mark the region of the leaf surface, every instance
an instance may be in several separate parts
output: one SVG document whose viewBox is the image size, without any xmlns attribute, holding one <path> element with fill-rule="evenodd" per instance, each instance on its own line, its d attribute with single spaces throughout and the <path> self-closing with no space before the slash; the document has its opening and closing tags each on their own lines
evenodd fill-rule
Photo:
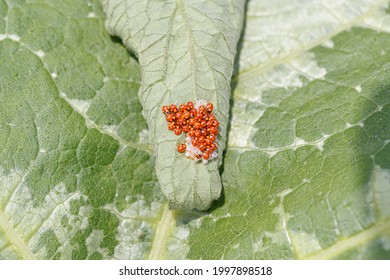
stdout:
<svg viewBox="0 0 390 280">
<path fill-rule="evenodd" d="M 155 197 L 160 198 L 161 194 L 155 191 L 155 180 L 153 176 L 154 163 L 151 159 L 151 150 L 147 143 L 147 126 L 141 114 L 141 105 L 138 100 L 139 76 L 138 64 L 121 45 L 112 41 L 104 27 L 104 16 L 99 2 L 71 1 L 0 1 L 1 19 L 5 18 L 5 24 L 0 24 L 0 148 L 0 258 L 21 259 L 27 258 L 60 259 L 142 258 L 143 252 L 138 253 L 124 249 L 123 245 L 133 238 L 124 233 L 141 222 L 127 224 L 129 217 L 137 214 L 131 212 L 131 205 L 142 198 L 148 206 Z M 135 235 L 142 235 L 142 227 Z"/>
<path fill-rule="evenodd" d="M 225 203 L 202 222 L 200 227 L 191 232 L 188 258 L 265 259 L 342 258 L 390 258 L 389 243 L 390 225 L 388 200 L 390 191 L 389 170 L 389 129 L 390 65 L 388 1 L 328 1 L 319 4 L 311 1 L 278 1 L 271 3 L 260 1 L 249 1 L 245 33 L 239 62 L 240 67 L 235 79 L 234 103 L 227 152 L 224 163 L 223 183 L 225 191 Z"/>
<path fill-rule="evenodd" d="M 319 4 L 312 1 L 273 1 L 253 0 L 248 2 L 245 26 L 233 81 L 233 96 L 225 154 L 221 168 L 223 191 L 222 196 L 208 213 L 170 211 L 153 173 L 155 168 L 152 149 L 148 144 L 148 132 L 137 93 L 142 82 L 140 65 L 115 38 L 110 38 L 104 27 L 105 18 L 98 1 L 0 1 L 0 226 L 0 258 L 23 259 L 163 259 L 390 259 L 390 253 L 390 72 L 390 21 L 388 1 L 329 1 Z"/>
<path fill-rule="evenodd" d="M 237 44 L 242 26 L 245 1 L 206 1 L 189 0 L 171 1 L 143 1 L 105 0 L 102 3 L 107 16 L 106 24 L 110 33 L 123 39 L 124 43 L 137 55 L 140 64 L 142 83 L 138 94 L 143 106 L 143 114 L 148 123 L 150 140 L 156 159 L 156 171 L 162 191 L 173 209 L 188 210 L 194 209 L 207 210 L 215 199 L 219 198 L 222 186 L 218 169 L 221 163 L 222 153 L 225 147 L 227 126 L 229 114 L 230 84 Z M 206 165 L 199 161 L 190 160 L 177 152 L 177 145 L 184 142 L 184 136 L 177 136 L 167 128 L 167 123 L 161 109 L 163 105 L 178 104 L 185 104 L 191 100 L 195 103 L 198 99 L 213 103 L 215 114 L 220 123 L 220 132 L 217 145 L 220 156 Z"/>
</svg>

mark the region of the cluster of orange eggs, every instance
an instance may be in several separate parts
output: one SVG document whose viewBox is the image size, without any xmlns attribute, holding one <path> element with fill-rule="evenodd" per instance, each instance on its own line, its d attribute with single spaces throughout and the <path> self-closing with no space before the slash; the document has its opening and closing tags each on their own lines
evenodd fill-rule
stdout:
<svg viewBox="0 0 390 280">
<path fill-rule="evenodd" d="M 186 104 L 182 104 L 178 107 L 173 104 L 169 106 L 163 106 L 162 110 L 168 122 L 168 129 L 173 131 L 176 135 L 180 135 L 182 132 L 186 133 L 185 144 L 178 144 L 178 152 L 182 153 L 185 152 L 187 157 L 197 160 L 202 158 L 205 164 L 210 159 L 217 157 L 216 151 L 217 147 L 216 143 L 217 139 L 219 123 L 214 114 L 213 113 L 213 104 L 199 99 L 195 104 L 191 100 Z"/>
</svg>

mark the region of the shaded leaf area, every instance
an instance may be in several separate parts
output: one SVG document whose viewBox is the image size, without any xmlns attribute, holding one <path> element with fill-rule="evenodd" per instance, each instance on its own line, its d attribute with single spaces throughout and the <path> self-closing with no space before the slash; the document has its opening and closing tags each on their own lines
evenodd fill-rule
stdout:
<svg viewBox="0 0 390 280">
<path fill-rule="evenodd" d="M 236 140 L 228 149 L 224 163 L 223 181 L 225 189 L 225 204 L 213 211 L 213 217 L 205 218 L 201 226 L 191 234 L 189 258 L 216 259 L 282 259 L 299 258 L 390 259 L 390 103 L 390 35 L 363 28 L 354 28 L 332 38 L 332 47 L 319 46 L 309 51 L 313 59 L 324 72 L 323 78 L 310 80 L 302 74 L 303 85 L 297 88 L 276 88 L 263 93 L 261 102 L 245 102 L 245 115 L 239 110 L 233 112 L 233 134 L 235 123 L 244 123 L 247 115 L 260 114 L 245 146 L 239 147 Z M 239 81 L 234 97 L 235 105 L 242 105 L 246 90 L 252 91 L 257 79 L 256 74 Z"/>
<path fill-rule="evenodd" d="M 154 167 L 147 139 L 147 126 L 141 114 L 141 107 L 137 95 L 140 77 L 137 63 L 122 46 L 111 39 L 104 27 L 104 18 L 98 1 L 0 1 L 0 100 L 0 250 L 0 258 L 84 259 L 131 258 L 143 258 L 144 250 L 130 250 L 133 242 L 148 249 L 159 205 L 155 204 L 155 211 L 139 213 L 140 201 L 144 203 L 141 207 L 150 208 L 152 200 L 161 200 L 153 173 Z M 149 222 L 143 222 L 141 215 L 148 216 Z M 133 221 L 135 215 L 140 221 Z"/>
</svg>

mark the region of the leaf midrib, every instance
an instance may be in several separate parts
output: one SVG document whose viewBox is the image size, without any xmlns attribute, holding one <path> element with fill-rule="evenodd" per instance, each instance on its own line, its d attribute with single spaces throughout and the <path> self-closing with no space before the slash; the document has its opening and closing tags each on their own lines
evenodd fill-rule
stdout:
<svg viewBox="0 0 390 280">
<path fill-rule="evenodd" d="M 171 227 L 175 226 L 174 225 L 174 217 L 173 212 L 169 208 L 168 203 L 164 204 L 162 212 L 161 219 L 155 231 L 154 241 L 153 242 L 149 256 L 149 259 L 154 260 L 162 259 L 165 254 L 164 253 L 166 248 L 167 242 Z"/>
<path fill-rule="evenodd" d="M 0 230 L 2 229 L 5 234 L 9 239 L 10 242 L 20 254 L 22 258 L 22 259 L 31 260 L 37 259 L 33 253 L 24 241 L 20 238 L 19 234 L 9 222 L 9 221 L 6 216 L 3 212 L 0 212 Z"/>
</svg>

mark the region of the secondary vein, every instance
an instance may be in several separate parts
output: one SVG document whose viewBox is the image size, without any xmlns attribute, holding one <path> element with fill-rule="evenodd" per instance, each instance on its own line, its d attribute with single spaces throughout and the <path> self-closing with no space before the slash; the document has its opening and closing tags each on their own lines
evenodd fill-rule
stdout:
<svg viewBox="0 0 390 280">
<path fill-rule="evenodd" d="M 359 233 L 346 239 L 344 239 L 325 249 L 313 255 L 307 256 L 308 259 L 331 259 L 350 249 L 355 248 L 357 245 L 365 243 L 381 234 L 386 232 L 390 232 L 390 218 L 386 219 L 387 220 L 377 222 L 374 226 L 362 231 Z"/>
</svg>

